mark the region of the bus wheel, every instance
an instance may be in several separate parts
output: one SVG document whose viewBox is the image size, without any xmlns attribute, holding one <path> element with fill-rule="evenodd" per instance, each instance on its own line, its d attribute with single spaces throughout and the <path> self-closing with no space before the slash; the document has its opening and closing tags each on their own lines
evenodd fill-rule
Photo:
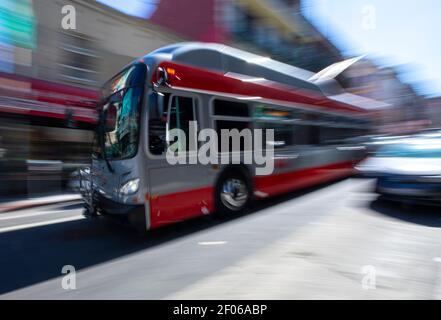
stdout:
<svg viewBox="0 0 441 320">
<path fill-rule="evenodd" d="M 247 208 L 250 203 L 251 195 L 251 189 L 250 184 L 244 175 L 238 170 L 227 171 L 219 180 L 216 189 L 216 208 L 219 214 L 228 214 L 242 213 Z"/>
</svg>

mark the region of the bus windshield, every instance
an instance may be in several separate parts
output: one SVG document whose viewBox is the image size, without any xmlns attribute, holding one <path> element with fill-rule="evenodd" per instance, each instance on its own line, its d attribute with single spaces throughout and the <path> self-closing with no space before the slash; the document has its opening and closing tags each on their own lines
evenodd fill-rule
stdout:
<svg viewBox="0 0 441 320">
<path fill-rule="evenodd" d="M 140 115 L 146 75 L 146 67 L 142 64 L 138 64 L 127 69 L 111 81 L 103 90 L 102 109 L 101 114 L 100 125 L 97 140 L 102 142 L 97 144 L 95 150 L 95 156 L 104 156 L 110 160 L 119 160 L 131 158 L 135 156 L 138 148 L 139 132 Z"/>
</svg>

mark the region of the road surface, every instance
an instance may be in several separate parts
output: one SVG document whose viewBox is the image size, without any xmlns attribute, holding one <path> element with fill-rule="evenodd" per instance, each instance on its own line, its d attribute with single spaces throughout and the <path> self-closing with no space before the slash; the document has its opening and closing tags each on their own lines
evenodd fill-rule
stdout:
<svg viewBox="0 0 441 320">
<path fill-rule="evenodd" d="M 441 299 L 441 209 L 402 206 L 379 200 L 372 192 L 372 180 L 348 179 L 324 186 L 294 193 L 260 203 L 248 214 L 228 219 L 205 217 L 168 227 L 140 236 L 126 227 L 105 219 L 88 220 L 82 217 L 80 204 L 74 203 L 36 208 L 0 215 L 0 299 L 334 299 Z M 63 289 L 62 267 L 69 264 L 75 268 L 75 290 Z"/>
</svg>

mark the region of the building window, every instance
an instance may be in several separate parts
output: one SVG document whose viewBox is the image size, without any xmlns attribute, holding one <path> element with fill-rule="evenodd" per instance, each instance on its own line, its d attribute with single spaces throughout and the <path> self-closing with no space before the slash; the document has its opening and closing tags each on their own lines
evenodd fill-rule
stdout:
<svg viewBox="0 0 441 320">
<path fill-rule="evenodd" d="M 87 36 L 78 34 L 69 34 L 63 33 L 62 36 L 60 48 L 60 61 L 59 65 L 61 78 L 65 81 L 86 85 L 90 85 L 94 86 L 98 85 L 98 78 L 99 74 L 98 72 L 99 58 L 95 50 L 94 51 L 95 42 Z"/>
</svg>

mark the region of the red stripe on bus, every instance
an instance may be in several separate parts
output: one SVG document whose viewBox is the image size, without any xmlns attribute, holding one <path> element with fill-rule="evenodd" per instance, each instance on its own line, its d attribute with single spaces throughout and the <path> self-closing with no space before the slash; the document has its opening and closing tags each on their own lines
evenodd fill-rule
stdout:
<svg viewBox="0 0 441 320">
<path fill-rule="evenodd" d="M 204 188 L 193 189 L 187 191 L 158 196 L 150 195 L 150 228 L 154 228 L 203 215 L 201 211 L 202 207 L 204 207 L 210 212 L 214 212 L 213 191 L 213 187 L 202 187 Z"/>
<path fill-rule="evenodd" d="M 297 88 L 279 83 L 269 85 L 244 81 L 218 72 L 169 62 L 163 62 L 158 66 L 165 69 L 170 68 L 175 70 L 175 74 L 168 74 L 168 83 L 173 87 L 179 87 L 197 90 L 208 91 L 238 95 L 249 97 L 260 97 L 266 99 L 291 103 L 300 103 L 323 109 L 329 109 L 352 112 L 363 113 L 366 111 L 351 105 L 331 100 L 324 96 L 320 96 L 310 90 Z M 156 82 L 156 74 L 154 74 L 151 81 Z"/>
<path fill-rule="evenodd" d="M 271 196 L 276 195 L 317 184 L 325 183 L 342 177 L 348 176 L 354 172 L 354 161 L 347 161 L 345 162 L 336 163 L 323 166 L 288 172 L 284 173 L 266 176 L 258 176 L 254 177 L 254 183 L 255 191 L 259 191 Z"/>
<path fill-rule="evenodd" d="M 201 208 L 206 207 L 210 213 L 215 211 L 214 202 L 214 187 L 206 187 L 186 191 L 157 196 L 150 196 L 146 195 L 146 199 L 150 201 L 150 227 L 151 229 L 185 220 L 195 217 L 202 216 Z M 266 176 L 254 177 L 254 191 L 259 191 L 265 193 L 269 196 L 277 195 L 302 188 L 328 182 L 354 174 L 354 161 L 347 161 L 338 163 L 317 167 Z"/>
</svg>

